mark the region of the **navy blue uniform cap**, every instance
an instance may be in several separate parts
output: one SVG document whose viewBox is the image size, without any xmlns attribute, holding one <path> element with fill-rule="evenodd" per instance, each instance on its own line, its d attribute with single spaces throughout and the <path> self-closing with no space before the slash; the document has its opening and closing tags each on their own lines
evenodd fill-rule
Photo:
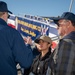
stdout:
<svg viewBox="0 0 75 75">
<path fill-rule="evenodd" d="M 8 10 L 7 4 L 5 2 L 1 1 L 0 2 L 0 12 L 10 12 L 8 13 L 12 14 L 12 12 Z"/>
<path fill-rule="evenodd" d="M 74 14 L 71 12 L 64 12 L 61 16 L 54 19 L 53 19 L 56 24 L 57 24 L 59 20 L 64 19 L 69 20 L 75 22 L 75 14 Z"/>
</svg>

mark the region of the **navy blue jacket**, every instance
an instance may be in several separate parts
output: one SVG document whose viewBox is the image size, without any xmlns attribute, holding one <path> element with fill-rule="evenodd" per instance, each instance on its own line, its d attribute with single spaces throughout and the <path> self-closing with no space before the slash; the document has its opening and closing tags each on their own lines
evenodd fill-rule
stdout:
<svg viewBox="0 0 75 75">
<path fill-rule="evenodd" d="M 30 67 L 32 63 L 33 57 L 32 50 L 27 48 L 23 40 L 23 39 L 20 34 L 17 30 L 12 28 L 8 26 L 6 22 L 4 20 L 0 19 L 0 75 L 17 75 L 17 73 L 16 64 L 19 63 L 21 67 L 26 68 Z"/>
</svg>

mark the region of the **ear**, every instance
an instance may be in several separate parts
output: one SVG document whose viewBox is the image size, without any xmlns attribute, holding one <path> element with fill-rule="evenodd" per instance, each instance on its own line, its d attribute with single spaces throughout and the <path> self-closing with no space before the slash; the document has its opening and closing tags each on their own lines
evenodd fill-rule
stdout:
<svg viewBox="0 0 75 75">
<path fill-rule="evenodd" d="M 69 25 L 67 26 L 72 26 L 72 22 L 70 21 L 69 20 Z"/>
<path fill-rule="evenodd" d="M 52 44 L 48 44 L 48 47 L 51 47 Z"/>
</svg>

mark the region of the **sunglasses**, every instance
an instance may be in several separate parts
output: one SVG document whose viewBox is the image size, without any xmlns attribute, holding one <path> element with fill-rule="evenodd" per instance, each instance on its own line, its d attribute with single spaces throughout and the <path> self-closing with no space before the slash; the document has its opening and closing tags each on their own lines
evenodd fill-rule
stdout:
<svg viewBox="0 0 75 75">
<path fill-rule="evenodd" d="M 8 15 L 8 19 L 10 17 L 9 13 Z"/>
</svg>

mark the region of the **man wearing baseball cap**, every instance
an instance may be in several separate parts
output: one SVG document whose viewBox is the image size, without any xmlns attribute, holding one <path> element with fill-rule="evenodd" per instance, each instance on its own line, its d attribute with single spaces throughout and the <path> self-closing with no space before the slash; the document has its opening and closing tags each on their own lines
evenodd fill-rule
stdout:
<svg viewBox="0 0 75 75">
<path fill-rule="evenodd" d="M 22 37 L 19 32 L 15 29 L 14 29 L 7 25 L 7 22 L 6 24 L 8 17 L 8 13 L 12 13 L 8 10 L 7 5 L 5 2 L 1 1 L 0 2 L 0 75 L 17 75 L 17 68 L 16 67 L 17 63 L 19 63 L 21 67 L 25 69 L 30 67 L 32 63 L 33 57 L 32 50 L 27 48 Z"/>
<path fill-rule="evenodd" d="M 62 37 L 59 42 L 58 48 L 56 50 L 54 55 L 54 59 L 56 66 L 55 70 L 56 68 L 55 75 L 75 75 L 75 14 L 71 12 L 64 12 L 61 16 L 55 19 L 54 20 L 54 21 L 57 25 L 58 32 L 61 37 L 62 35 Z"/>
</svg>

